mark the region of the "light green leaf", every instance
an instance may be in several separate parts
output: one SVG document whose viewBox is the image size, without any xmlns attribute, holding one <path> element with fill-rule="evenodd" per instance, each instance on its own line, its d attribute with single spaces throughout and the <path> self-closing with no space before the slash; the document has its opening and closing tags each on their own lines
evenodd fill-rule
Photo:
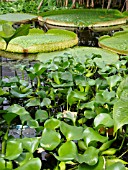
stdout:
<svg viewBox="0 0 128 170">
<path fill-rule="evenodd" d="M 78 170 L 103 170 L 104 168 L 105 161 L 104 157 L 99 157 L 98 163 L 97 164 L 92 166 L 85 164 L 81 164 L 78 166 Z"/>
<path fill-rule="evenodd" d="M 59 145 L 61 137 L 59 133 L 54 130 L 45 128 L 43 131 L 42 136 L 40 142 L 40 144 L 44 149 L 49 150 L 53 150 L 54 149 Z"/>
<path fill-rule="evenodd" d="M 41 101 L 41 106 L 46 106 L 46 107 L 50 106 L 51 102 L 52 101 L 48 98 L 44 98 L 42 102 Z"/>
<path fill-rule="evenodd" d="M 99 127 L 97 126 L 102 125 L 106 127 L 112 127 L 114 125 L 114 121 L 109 114 L 105 113 L 101 113 L 99 114 L 95 117 L 94 122 L 95 127 Z"/>
<path fill-rule="evenodd" d="M 40 99 L 36 98 L 33 98 L 29 99 L 29 101 L 26 105 L 26 107 L 35 106 L 39 106 L 40 104 Z"/>
<path fill-rule="evenodd" d="M 19 140 L 22 144 L 23 149 L 24 149 L 32 153 L 36 152 L 35 151 L 38 147 L 39 143 L 39 139 L 35 137 L 33 138 L 25 138 L 27 137 L 24 138 Z"/>
<path fill-rule="evenodd" d="M 60 129 L 62 133 L 66 138 L 68 141 L 71 140 L 79 140 L 83 138 L 83 128 L 81 127 L 73 126 L 66 124 L 68 123 L 62 122 L 61 121 L 60 128 Z"/>
<path fill-rule="evenodd" d="M 13 104 L 15 105 L 11 105 L 7 110 L 8 112 L 17 114 L 17 115 L 21 116 L 22 115 L 28 114 L 30 113 L 26 111 L 25 108 L 17 104 Z"/>
<path fill-rule="evenodd" d="M 52 118 L 47 120 L 46 120 L 44 124 L 45 129 L 46 128 L 53 129 L 53 130 L 59 127 L 60 125 L 60 121 L 54 118 Z"/>
<path fill-rule="evenodd" d="M 27 125 L 32 128 L 38 128 L 39 126 L 38 121 L 34 120 L 30 119 L 32 120 L 29 120 L 27 121 Z"/>
<path fill-rule="evenodd" d="M 67 141 L 67 142 L 61 145 L 58 151 L 58 155 L 60 156 L 56 156 L 54 155 L 56 158 L 57 159 L 61 161 L 69 161 L 75 159 L 75 158 L 77 154 L 77 148 L 76 144 L 72 141 Z"/>
<path fill-rule="evenodd" d="M 41 121 L 39 122 L 43 122 L 48 118 L 48 114 L 47 111 L 39 109 L 39 110 L 36 111 L 35 115 L 35 119 Z"/>
<path fill-rule="evenodd" d="M 126 169 L 123 163 L 119 162 L 115 162 L 117 163 L 114 163 L 106 168 L 106 170 L 126 170 Z"/>
<path fill-rule="evenodd" d="M 30 160 L 25 164 L 13 170 L 40 170 L 41 168 L 41 160 L 38 158 L 33 158 Z"/>
<path fill-rule="evenodd" d="M 98 161 L 98 156 L 99 150 L 91 146 L 89 147 L 88 147 L 86 151 L 85 151 L 83 155 L 81 155 L 79 154 L 77 158 L 77 161 L 80 163 L 85 163 L 92 166 L 96 164 Z"/>
<path fill-rule="evenodd" d="M 113 109 L 113 113 L 114 125 L 114 132 L 115 132 L 123 126 L 123 125 L 128 124 L 128 102 L 125 102 L 121 100 L 118 100 L 114 105 Z"/>
<path fill-rule="evenodd" d="M 22 152 L 23 151 L 22 144 L 21 142 L 15 140 L 11 140 L 7 142 L 6 153 L 6 159 L 11 160 L 13 160 L 19 157 L 19 156 Z"/>
<path fill-rule="evenodd" d="M 5 160 L 2 158 L 0 158 L 0 169 L 3 170 L 5 169 Z"/>
<path fill-rule="evenodd" d="M 108 138 L 103 136 L 102 136 L 92 128 L 88 127 L 84 130 L 83 135 L 84 141 L 85 141 L 87 146 L 88 146 L 90 142 L 95 141 L 103 143 L 107 141 Z"/>
</svg>

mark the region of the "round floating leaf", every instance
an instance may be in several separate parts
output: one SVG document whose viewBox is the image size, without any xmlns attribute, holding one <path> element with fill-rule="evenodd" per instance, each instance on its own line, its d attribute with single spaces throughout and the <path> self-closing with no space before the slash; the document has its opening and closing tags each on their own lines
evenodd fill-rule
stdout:
<svg viewBox="0 0 128 170">
<path fill-rule="evenodd" d="M 109 114 L 105 113 L 101 113 L 99 114 L 95 117 L 94 122 L 95 127 L 96 127 L 100 125 L 104 125 L 106 127 L 112 127 L 114 125 L 114 121 Z"/>
<path fill-rule="evenodd" d="M 45 128 L 43 131 L 42 136 L 40 142 L 40 144 L 44 149 L 49 150 L 53 150 L 54 149 L 59 145 L 61 137 L 59 133 L 54 130 Z"/>
<path fill-rule="evenodd" d="M 23 151 L 22 144 L 20 141 L 12 140 L 11 140 L 7 142 L 6 153 L 6 159 L 11 160 L 13 160 L 19 157 L 19 156 L 22 152 Z"/>
<path fill-rule="evenodd" d="M 44 126 L 45 128 L 54 129 L 58 128 L 60 125 L 60 121 L 54 118 L 53 118 L 46 120 L 44 124 Z"/>
<path fill-rule="evenodd" d="M 8 112 L 18 114 L 16 115 L 22 116 L 26 114 L 28 114 L 30 113 L 26 111 L 25 108 L 17 104 L 13 104 L 15 105 L 11 105 L 7 110 Z"/>
<path fill-rule="evenodd" d="M 34 120 L 30 119 L 32 120 L 29 120 L 27 121 L 27 125 L 32 128 L 38 128 L 39 126 L 38 121 Z"/>
<path fill-rule="evenodd" d="M 60 128 L 60 129 L 62 133 L 66 138 L 68 140 L 79 140 L 83 138 L 83 128 L 81 127 L 73 126 L 66 124 L 68 123 L 62 122 L 61 121 Z"/>
<path fill-rule="evenodd" d="M 113 113 L 114 125 L 114 132 L 115 132 L 123 126 L 123 125 L 128 124 L 128 102 L 122 101 L 123 100 L 118 100 L 114 105 L 113 109 Z"/>
<path fill-rule="evenodd" d="M 60 26 L 70 30 L 76 27 L 88 27 L 94 29 L 92 28 L 97 28 L 99 27 L 102 31 L 103 27 L 107 27 L 107 29 L 110 29 L 112 25 L 113 26 L 118 25 L 126 23 L 126 19 L 122 13 L 117 10 L 96 9 L 74 9 L 67 10 L 61 10 L 46 12 L 42 14 L 43 18 L 42 17 L 38 17 L 39 22 L 42 26 L 43 23 L 41 22 L 45 22 L 46 23 L 48 27 L 52 26 L 60 27 Z M 120 20 L 115 20 L 118 19 L 121 18 Z"/>
<path fill-rule="evenodd" d="M 25 164 L 13 170 L 40 170 L 41 168 L 41 160 L 38 158 L 33 158 L 30 160 Z"/>
<path fill-rule="evenodd" d="M 5 168 L 5 160 L 2 158 L 0 158 L 0 166 L 1 170 L 4 170 Z"/>
<path fill-rule="evenodd" d="M 90 142 L 95 141 L 102 142 L 102 143 L 106 142 L 108 138 L 100 135 L 99 133 L 93 130 L 93 128 L 88 127 L 84 130 L 83 135 L 84 141 L 85 141 L 87 146 L 88 146 Z"/>
<path fill-rule="evenodd" d="M 77 154 L 77 148 L 76 144 L 72 141 L 67 141 L 67 142 L 61 145 L 58 151 L 58 155 L 60 156 L 55 156 L 58 160 L 63 161 L 69 161 L 75 159 L 75 158 Z"/>
<path fill-rule="evenodd" d="M 24 36 L 17 37 L 13 39 L 10 41 L 6 50 L 7 51 L 11 52 L 24 53 L 32 53 L 43 52 L 47 52 L 61 50 L 71 47 L 77 44 L 78 43 L 78 39 L 76 34 L 74 32 L 63 30 L 58 30 L 56 29 L 50 30 L 46 33 L 45 33 L 41 30 L 37 29 L 33 29 L 31 30 L 30 30 L 28 35 Z M 0 49 L 3 50 L 3 47 L 4 45 L 6 49 L 5 43 L 2 40 L 1 38 L 0 41 Z"/>
<path fill-rule="evenodd" d="M 122 32 L 117 32 L 111 37 L 107 35 L 108 36 L 102 36 L 99 40 L 99 46 L 101 47 L 120 54 L 128 55 L 128 31 L 120 31 Z"/>
</svg>

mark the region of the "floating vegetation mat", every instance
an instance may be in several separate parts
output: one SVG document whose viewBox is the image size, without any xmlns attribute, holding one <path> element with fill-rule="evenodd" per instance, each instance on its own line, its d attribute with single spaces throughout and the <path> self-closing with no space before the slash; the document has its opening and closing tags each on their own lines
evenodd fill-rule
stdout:
<svg viewBox="0 0 128 170">
<path fill-rule="evenodd" d="M 30 53 L 47 52 L 59 50 L 62 50 L 73 46 L 77 44 L 78 43 L 78 39 L 76 34 L 72 32 L 64 30 L 58 30 L 56 29 L 50 30 L 46 33 L 45 34 L 42 30 L 36 29 L 31 29 L 28 35 L 26 36 L 22 36 L 12 39 L 9 43 L 7 49 L 6 48 L 6 44 L 4 40 L 0 39 L 0 50 L 5 50 L 10 52 L 25 53 Z"/>
<path fill-rule="evenodd" d="M 128 31 L 122 31 L 114 33 L 114 35 L 112 37 L 107 35 L 103 36 L 99 39 L 99 46 L 106 49 L 110 50 L 119 54 L 128 55 Z"/>
</svg>

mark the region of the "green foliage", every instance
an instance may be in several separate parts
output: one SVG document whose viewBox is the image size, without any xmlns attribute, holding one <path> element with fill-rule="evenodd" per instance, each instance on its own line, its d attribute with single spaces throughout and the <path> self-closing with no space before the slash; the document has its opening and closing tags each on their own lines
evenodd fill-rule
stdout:
<svg viewBox="0 0 128 170">
<path fill-rule="evenodd" d="M 21 70 L 26 76 L 25 80 L 17 75 L 16 77 L 5 79 L 7 80 L 1 79 L 0 98 L 1 105 L 4 105 L 4 101 L 9 101 L 10 106 L 6 109 L 0 109 L 1 120 L 0 118 L 1 128 L 0 135 L 2 142 L 2 148 L 0 158 L 0 166 L 3 170 L 8 169 L 12 170 L 13 169 L 20 170 L 24 169 L 28 170 L 33 169 L 47 169 L 39 157 L 39 151 L 42 155 L 45 153 L 49 155 L 44 158 L 47 162 L 49 156 L 53 158 L 54 164 L 50 163 L 51 169 L 55 169 L 60 168 L 66 170 L 71 166 L 75 169 L 81 170 L 92 169 L 96 170 L 103 169 L 113 169 L 119 167 L 123 170 L 128 163 L 126 161 L 123 156 L 128 150 L 124 150 L 128 133 L 127 128 L 128 121 L 127 106 L 128 99 L 127 90 L 128 89 L 127 82 L 127 67 L 125 67 L 128 61 L 123 57 L 109 65 L 102 60 L 99 65 L 96 61 L 97 55 L 88 56 L 84 58 L 84 62 L 66 53 L 63 55 L 55 58 L 44 63 L 38 62 L 29 68 L 28 65 L 15 66 L 16 69 L 21 67 Z M 20 139 L 16 139 L 12 136 L 9 136 L 10 129 L 17 124 L 21 124 Z M 25 125 L 35 129 L 36 133 L 35 137 L 27 137 L 23 138 L 22 132 Z M 89 72 L 94 73 L 89 76 L 88 77 Z"/>
</svg>

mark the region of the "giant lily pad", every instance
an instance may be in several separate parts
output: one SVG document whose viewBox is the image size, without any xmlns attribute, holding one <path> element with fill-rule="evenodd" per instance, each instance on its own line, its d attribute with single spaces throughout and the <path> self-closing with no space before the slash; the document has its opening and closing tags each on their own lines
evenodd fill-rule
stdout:
<svg viewBox="0 0 128 170">
<path fill-rule="evenodd" d="M 50 28 L 52 28 L 54 26 L 65 29 L 66 26 L 68 30 L 69 29 L 74 28 L 88 27 L 95 30 L 98 29 L 100 32 L 100 28 L 101 30 L 105 30 L 107 27 L 107 30 L 113 29 L 113 27 L 120 28 L 120 25 L 125 24 L 126 24 L 128 17 L 122 13 L 117 10 L 96 9 L 95 9 L 69 9 L 71 10 L 66 10 L 54 11 L 46 12 L 42 14 L 42 18 L 40 15 L 38 18 L 40 24 L 43 25 L 44 23 Z"/>
<path fill-rule="evenodd" d="M 99 46 L 105 49 L 107 49 L 120 54 L 128 55 L 128 31 L 120 31 L 122 32 L 117 32 L 111 37 L 107 35 L 103 36 L 99 39 Z"/>
<path fill-rule="evenodd" d="M 71 47 L 77 44 L 78 43 L 78 39 L 76 34 L 72 32 L 65 30 L 58 30 L 56 29 L 50 30 L 46 33 L 45 34 L 42 30 L 36 29 L 32 29 L 27 36 L 16 37 L 10 41 L 6 50 L 6 44 L 2 38 L 0 40 L 0 48 L 1 50 L 5 50 L 10 52 L 25 53 L 32 53 L 43 52 L 47 52 L 59 50 L 63 50 L 63 49 Z"/>
<path fill-rule="evenodd" d="M 52 59 L 57 56 L 64 56 L 66 57 L 67 55 L 71 55 L 75 57 L 78 60 L 83 63 L 84 63 L 87 57 L 91 57 L 92 55 L 96 55 L 95 59 L 93 60 L 97 63 L 104 62 L 106 64 L 110 64 L 114 63 L 118 61 L 119 57 L 117 54 L 105 49 L 98 48 L 94 47 L 73 47 L 75 48 L 70 48 L 62 51 L 58 51 L 49 53 L 40 53 L 38 54 L 36 59 L 41 61 L 44 62 L 50 59 Z"/>
<path fill-rule="evenodd" d="M 36 15 L 35 15 L 23 13 L 8 13 L 6 14 L 0 15 L 0 20 L 9 22 L 18 23 L 16 22 L 21 23 L 29 22 L 38 18 L 37 17 Z"/>
</svg>

